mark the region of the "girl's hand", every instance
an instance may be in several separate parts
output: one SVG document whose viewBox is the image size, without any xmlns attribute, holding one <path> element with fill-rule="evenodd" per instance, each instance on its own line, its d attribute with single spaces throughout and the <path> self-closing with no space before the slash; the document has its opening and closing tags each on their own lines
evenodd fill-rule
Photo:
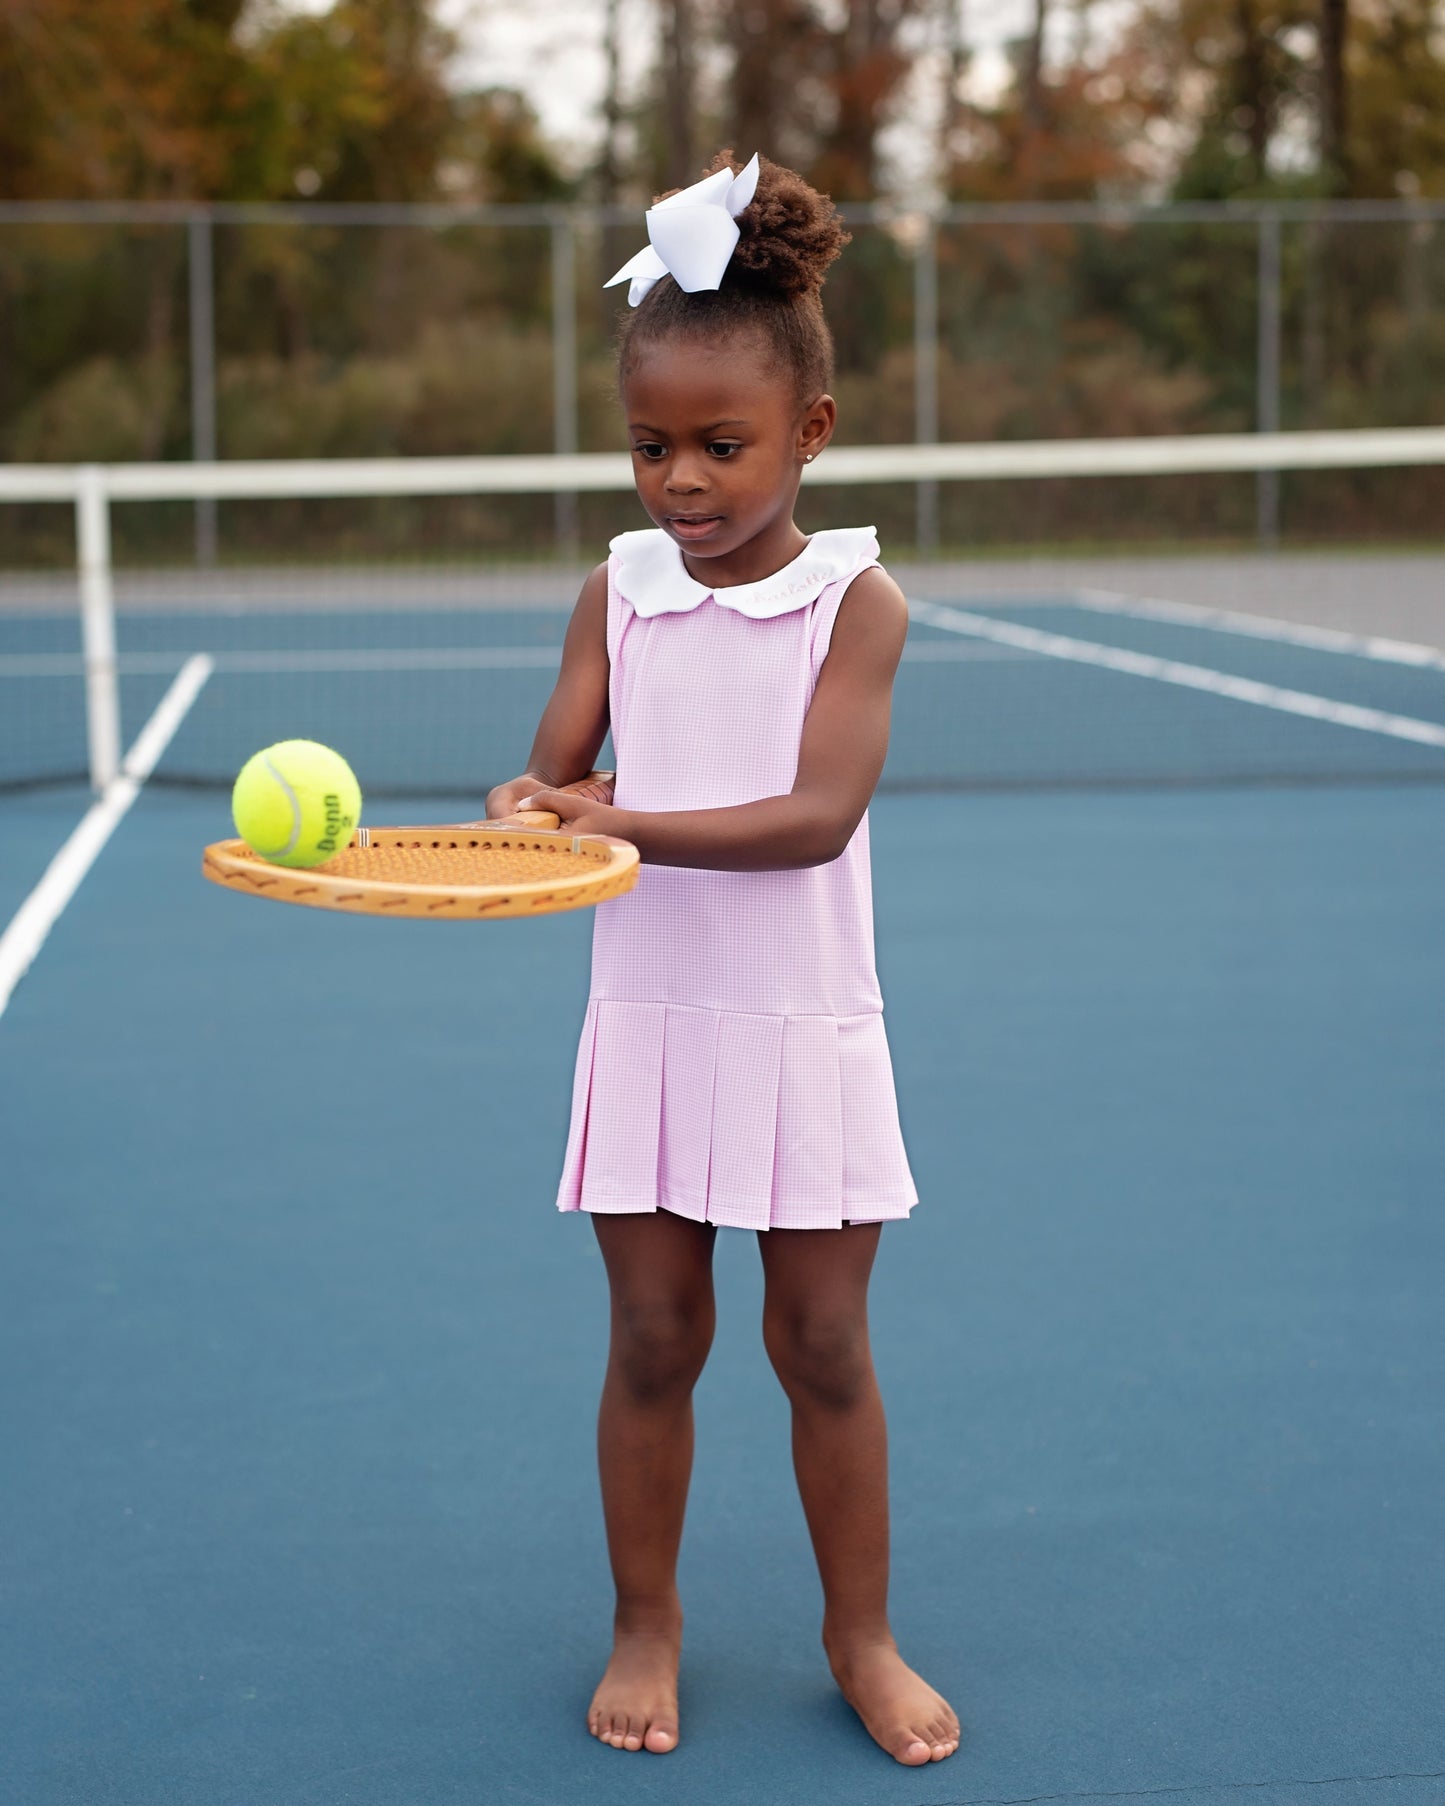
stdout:
<svg viewBox="0 0 1445 1806">
<path fill-rule="evenodd" d="M 558 794 L 546 787 L 535 772 L 523 774 L 489 791 L 486 805 L 488 822 L 510 820 L 522 806 L 523 800 L 537 794 Z M 610 805 L 613 797 L 615 778 L 609 777 L 588 784 L 573 792 L 565 793 L 571 802 Z M 551 803 L 534 805 L 551 809 L 560 816 L 562 812 L 553 808 Z M 464 825 L 479 826 L 483 823 L 470 823 Z"/>
<path fill-rule="evenodd" d="M 486 800 L 486 820 L 498 821 L 509 817 L 515 813 L 518 798 L 529 794 L 538 787 L 539 779 L 535 773 L 526 773 L 490 790 Z M 477 826 L 481 823 L 468 823 L 467 826 Z"/>
<path fill-rule="evenodd" d="M 529 810 L 550 811 L 559 817 L 559 827 L 580 834 L 600 835 L 627 840 L 628 817 L 625 812 L 612 806 L 613 783 L 588 785 L 583 792 L 545 788 L 534 789 L 517 798 L 513 805 L 513 813 Z"/>
</svg>

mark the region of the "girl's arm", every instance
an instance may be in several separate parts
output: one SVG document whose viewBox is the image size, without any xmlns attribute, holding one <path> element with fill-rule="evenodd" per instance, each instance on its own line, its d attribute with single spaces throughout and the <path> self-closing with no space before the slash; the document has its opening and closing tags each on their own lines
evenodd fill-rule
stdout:
<svg viewBox="0 0 1445 1806">
<path fill-rule="evenodd" d="M 607 566 L 601 563 L 586 578 L 566 631 L 558 679 L 537 728 L 526 773 L 488 791 L 487 818 L 494 819 L 513 813 L 520 798 L 541 787 L 560 786 L 575 782 L 591 770 L 609 727 L 609 661 L 606 642 L 607 594 Z"/>
<path fill-rule="evenodd" d="M 840 606 L 804 726 L 796 776 L 790 793 L 730 807 L 692 811 L 634 812 L 555 794 L 555 790 L 538 791 L 531 806 L 552 810 L 577 831 L 614 834 L 636 844 L 645 863 L 728 870 L 791 869 L 827 863 L 841 854 L 857 827 L 877 785 L 887 752 L 892 684 L 907 632 L 907 603 L 897 584 L 877 566 L 853 579 Z"/>
</svg>

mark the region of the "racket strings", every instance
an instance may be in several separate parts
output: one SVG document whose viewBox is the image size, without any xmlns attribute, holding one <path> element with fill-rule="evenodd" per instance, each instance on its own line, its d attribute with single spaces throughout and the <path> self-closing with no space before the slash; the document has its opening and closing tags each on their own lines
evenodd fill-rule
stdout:
<svg viewBox="0 0 1445 1806">
<path fill-rule="evenodd" d="M 319 869 L 331 878 L 433 886 L 487 886 L 547 881 L 593 869 L 600 860 L 584 846 L 575 853 L 569 842 L 536 843 L 477 841 L 454 839 L 422 840 L 401 844 L 371 839 L 368 845 L 347 847 Z"/>
</svg>

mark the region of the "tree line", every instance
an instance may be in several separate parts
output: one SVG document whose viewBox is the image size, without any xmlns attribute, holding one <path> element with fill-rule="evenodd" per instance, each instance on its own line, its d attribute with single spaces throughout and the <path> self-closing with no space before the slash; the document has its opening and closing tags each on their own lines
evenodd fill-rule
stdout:
<svg viewBox="0 0 1445 1806">
<path fill-rule="evenodd" d="M 1081 0 L 1035 0 L 1000 80 L 984 84 L 967 0 L 594 0 L 606 76 L 586 166 L 571 164 L 518 91 L 456 82 L 459 46 L 434 0 L 339 0 L 305 13 L 265 0 L 0 0 L 0 197 L 20 200 L 626 203 L 694 178 L 717 144 L 764 148 L 846 203 L 880 195 L 901 120 L 938 199 L 1132 201 L 1291 197 L 1407 200 L 1445 195 L 1445 44 L 1436 0 L 1141 0 L 1126 11 Z M 317 224 L 298 206 L 286 222 L 218 225 L 213 240 L 217 434 L 223 458 L 542 452 L 553 447 L 554 274 L 547 226 Z M 1257 424 L 1258 238 L 1251 223 L 1120 224 L 1107 218 L 1083 225 L 977 223 L 938 232 L 937 422 L 943 439 L 974 440 L 1245 430 Z M 24 462 L 191 456 L 189 247 L 184 225 L 0 224 L 0 458 Z M 1445 414 L 1445 222 L 1419 217 L 1287 225 L 1280 238 L 1280 421 L 1286 427 L 1415 424 Z M 906 220 L 862 225 L 828 283 L 844 437 L 881 443 L 914 437 L 914 273 Z M 620 297 L 600 284 L 640 243 L 637 220 L 576 235 L 581 448 L 618 444 L 610 340 Z M 1208 485 L 1178 496 L 1177 532 L 1251 530 L 1248 487 L 1209 520 Z M 1315 486 L 1314 526 L 1325 532 L 1378 518 L 1380 497 Z M 1441 518 L 1439 495 L 1410 477 L 1387 486 L 1403 532 Z M 959 538 L 1042 531 L 991 502 L 950 529 Z M 523 511 L 497 505 L 467 516 L 472 544 L 510 544 Z M 1093 492 L 1078 491 L 1076 529 L 1094 531 Z M 645 19 L 645 57 L 621 38 Z M 1115 527 L 1147 524 L 1126 500 Z"/>
<path fill-rule="evenodd" d="M 636 32 L 642 0 L 596 0 L 606 76 L 590 161 L 578 170 L 548 141 L 526 96 L 498 85 L 458 86 L 451 76 L 459 44 L 432 0 L 341 0 L 304 14 L 259 0 L 0 0 L 0 191 L 5 198 L 398 201 L 630 200 L 690 179 L 719 142 L 766 149 L 842 200 L 874 198 L 885 185 L 884 134 L 903 116 L 924 120 L 933 182 L 952 199 L 1219 198 L 1281 194 L 1361 198 L 1445 194 L 1445 26 L 1437 0 L 1140 0 L 1122 19 L 1087 0 L 1033 0 L 1029 27 L 1009 46 L 1007 79 L 980 89 L 967 0 L 649 0 L 646 70 L 628 70 L 622 34 Z"/>
</svg>

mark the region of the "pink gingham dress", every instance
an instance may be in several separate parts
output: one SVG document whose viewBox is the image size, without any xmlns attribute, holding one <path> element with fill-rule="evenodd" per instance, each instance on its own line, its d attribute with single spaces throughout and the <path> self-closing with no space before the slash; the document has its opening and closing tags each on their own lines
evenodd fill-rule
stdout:
<svg viewBox="0 0 1445 1806">
<path fill-rule="evenodd" d="M 699 1221 L 748 1229 L 825 1228 L 906 1217 L 918 1199 L 902 1139 L 874 956 L 867 813 L 840 856 L 806 869 L 743 872 L 644 865 L 634 890 L 595 909 L 590 993 L 578 1047 L 569 1129 L 557 1207 L 608 1213 L 668 1211 Z M 867 527 L 817 532 L 797 559 L 761 582 L 708 591 L 687 573 L 678 546 L 660 529 L 624 533 L 611 542 L 607 628 L 617 807 L 647 812 L 732 806 L 792 790 L 803 723 L 843 595 L 854 576 L 878 562 L 875 532 Z"/>
</svg>

